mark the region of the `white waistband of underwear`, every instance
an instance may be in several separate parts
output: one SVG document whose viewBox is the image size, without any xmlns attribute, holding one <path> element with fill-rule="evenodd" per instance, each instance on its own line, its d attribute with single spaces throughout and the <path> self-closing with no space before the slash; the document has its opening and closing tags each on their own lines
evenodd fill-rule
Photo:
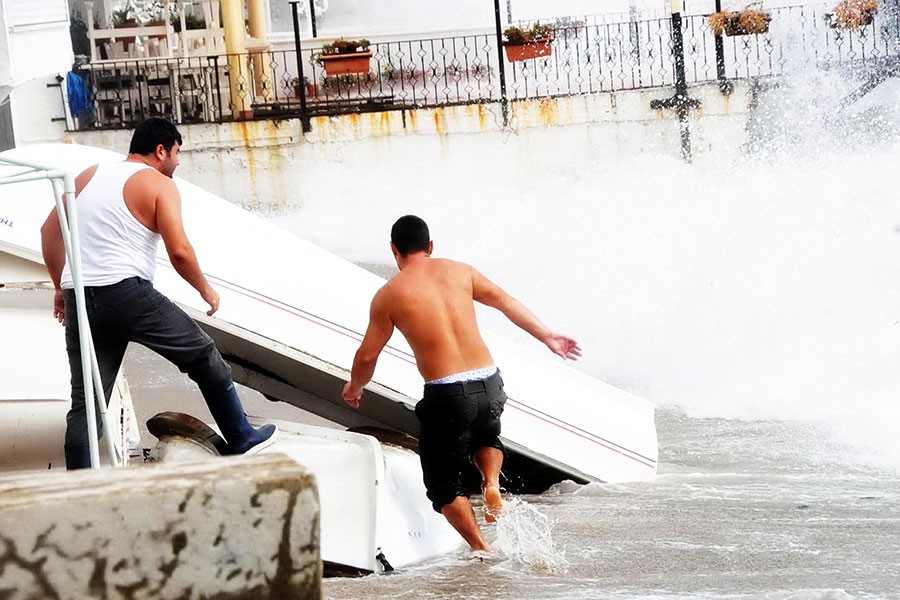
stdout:
<svg viewBox="0 0 900 600">
<path fill-rule="evenodd" d="M 491 366 L 454 374 L 436 380 L 428 381 L 425 384 L 442 384 L 482 380 L 486 379 L 493 375 L 498 371 L 497 366 Z"/>
</svg>

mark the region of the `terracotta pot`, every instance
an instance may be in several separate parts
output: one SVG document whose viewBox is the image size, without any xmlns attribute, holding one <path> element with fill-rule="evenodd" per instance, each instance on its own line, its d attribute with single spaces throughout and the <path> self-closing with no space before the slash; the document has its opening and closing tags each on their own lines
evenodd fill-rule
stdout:
<svg viewBox="0 0 900 600">
<path fill-rule="evenodd" d="M 305 83 L 306 93 L 306 97 L 309 98 L 318 96 L 319 88 L 318 84 L 309 83 Z M 295 97 L 300 98 L 300 88 L 299 83 L 295 82 L 294 81 L 293 86 Z"/>
<path fill-rule="evenodd" d="M 320 55 L 319 58 L 325 70 L 327 77 L 344 74 L 361 74 L 369 72 L 369 65 L 372 54 L 371 51 L 360 52 L 344 54 L 324 55 Z"/>
<path fill-rule="evenodd" d="M 552 55 L 552 37 L 533 40 L 524 44 L 512 44 L 504 42 L 504 49 L 509 62 L 521 61 L 546 56 Z"/>
</svg>

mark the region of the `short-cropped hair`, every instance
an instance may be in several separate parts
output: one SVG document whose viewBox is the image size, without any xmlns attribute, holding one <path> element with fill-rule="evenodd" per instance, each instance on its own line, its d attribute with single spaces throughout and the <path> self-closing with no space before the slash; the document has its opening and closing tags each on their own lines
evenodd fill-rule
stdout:
<svg viewBox="0 0 900 600">
<path fill-rule="evenodd" d="M 430 235 L 428 227 L 424 220 L 414 215 L 406 215 L 397 220 L 393 226 L 391 232 L 391 241 L 394 245 L 401 256 L 424 251 L 428 251 L 430 240 Z"/>
<path fill-rule="evenodd" d="M 175 143 L 182 145 L 182 137 L 175 125 L 165 119 L 157 117 L 152 117 L 141 122 L 135 130 L 130 144 L 129 153 L 145 156 L 154 153 L 160 143 L 169 153 Z"/>
</svg>

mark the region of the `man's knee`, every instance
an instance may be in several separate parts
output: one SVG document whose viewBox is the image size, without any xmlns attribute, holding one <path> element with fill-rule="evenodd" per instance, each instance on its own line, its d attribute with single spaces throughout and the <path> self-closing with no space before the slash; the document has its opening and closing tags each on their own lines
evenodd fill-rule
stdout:
<svg viewBox="0 0 900 600">
<path fill-rule="evenodd" d="M 191 362 L 186 365 L 184 369 L 188 376 L 201 387 L 217 387 L 226 388 L 232 383 L 231 369 L 217 349 L 213 341 L 209 339 L 207 344 L 203 346 Z"/>
<path fill-rule="evenodd" d="M 432 503 L 432 507 L 435 512 L 442 514 L 445 508 L 450 505 L 459 497 L 468 498 L 468 494 L 460 489 L 445 488 L 437 490 L 428 490 L 426 495 Z"/>
</svg>

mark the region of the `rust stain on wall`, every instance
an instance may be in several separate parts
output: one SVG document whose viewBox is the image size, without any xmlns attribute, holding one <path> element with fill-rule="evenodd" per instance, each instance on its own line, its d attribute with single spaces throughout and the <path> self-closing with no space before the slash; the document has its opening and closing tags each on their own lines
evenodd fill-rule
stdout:
<svg viewBox="0 0 900 600">
<path fill-rule="evenodd" d="M 255 207 L 258 203 L 259 193 L 257 178 L 257 167 L 252 140 L 254 139 L 255 122 L 240 121 L 232 124 L 233 128 L 237 129 L 236 133 L 238 138 L 245 148 L 246 152 L 246 160 L 244 164 L 250 184 L 251 194 L 250 204 Z"/>
<path fill-rule="evenodd" d="M 436 133 L 441 134 L 446 134 L 446 121 L 444 113 L 442 108 L 436 108 L 432 112 L 435 128 Z"/>
<path fill-rule="evenodd" d="M 346 116 L 351 132 L 353 139 L 359 139 L 360 137 L 361 126 L 360 119 L 360 115 L 356 113 L 352 113 Z"/>
<path fill-rule="evenodd" d="M 557 105 L 556 100 L 549 98 L 544 98 L 539 101 L 538 109 L 542 125 L 554 125 L 558 124 Z"/>
<path fill-rule="evenodd" d="M 477 104 L 476 107 L 476 113 L 478 125 L 480 131 L 485 131 L 487 127 L 488 120 L 487 115 L 485 108 L 483 104 Z"/>
</svg>

